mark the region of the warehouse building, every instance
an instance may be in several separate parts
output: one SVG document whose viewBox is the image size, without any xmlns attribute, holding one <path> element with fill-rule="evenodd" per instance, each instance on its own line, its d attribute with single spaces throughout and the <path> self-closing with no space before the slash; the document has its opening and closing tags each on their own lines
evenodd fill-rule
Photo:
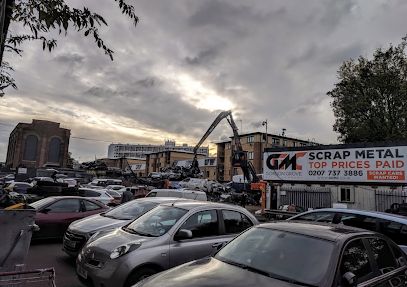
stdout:
<svg viewBox="0 0 407 287">
<path fill-rule="evenodd" d="M 193 152 L 194 147 L 186 144 L 176 145 L 176 141 L 168 140 L 162 145 L 140 144 L 110 144 L 108 148 L 108 158 L 112 159 L 123 158 L 141 158 L 145 159 L 147 154 L 166 151 L 170 151 Z M 196 151 L 199 153 L 208 156 L 209 152 L 209 147 L 201 147 Z"/>
<path fill-rule="evenodd" d="M 6 166 L 9 168 L 16 168 L 22 166 L 29 168 L 54 167 L 67 167 L 68 159 L 69 158 L 68 151 L 70 135 L 70 129 L 61 128 L 59 123 L 49 121 L 33 119 L 32 123 L 19 123 L 10 134 L 7 153 Z"/>
<path fill-rule="evenodd" d="M 317 143 L 279 135 L 257 132 L 256 132 L 239 135 L 243 150 L 247 152 L 247 159 L 252 162 L 257 174 L 263 174 L 263 154 L 265 149 L 275 147 L 300 147 L 317 145 Z M 217 180 L 222 182 L 227 181 L 231 181 L 234 175 L 243 174 L 240 168 L 232 166 L 232 154 L 234 142 L 231 139 L 229 140 L 216 143 L 217 147 Z"/>
</svg>

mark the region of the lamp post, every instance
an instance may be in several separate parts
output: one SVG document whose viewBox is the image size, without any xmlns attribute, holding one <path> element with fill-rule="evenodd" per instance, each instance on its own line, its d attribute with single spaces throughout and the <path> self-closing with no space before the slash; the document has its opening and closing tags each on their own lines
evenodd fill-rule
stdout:
<svg viewBox="0 0 407 287">
<path fill-rule="evenodd" d="M 266 145 L 265 143 L 265 147 L 267 147 L 268 139 L 268 129 L 267 131 L 268 127 L 268 125 L 267 118 L 266 120 L 262 122 L 262 126 L 265 126 L 265 130 L 266 134 L 265 141 Z"/>
</svg>

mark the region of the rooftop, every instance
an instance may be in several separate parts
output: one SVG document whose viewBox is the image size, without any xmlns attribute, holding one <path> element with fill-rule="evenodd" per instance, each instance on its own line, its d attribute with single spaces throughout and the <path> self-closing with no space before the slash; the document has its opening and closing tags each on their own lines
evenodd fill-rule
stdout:
<svg viewBox="0 0 407 287">
<path fill-rule="evenodd" d="M 311 141 L 290 137 L 279 135 L 268 133 L 267 134 L 267 135 L 275 138 L 283 139 L 294 140 L 300 142 L 307 143 L 311 143 Z M 248 133 L 244 133 L 239 135 L 240 139 L 242 137 L 261 134 L 259 135 L 263 135 L 266 133 L 260 132 L 252 132 Z M 223 140 L 214 142 L 216 144 L 231 142 L 231 140 Z M 234 137 L 232 136 L 229 138 L 231 139 Z"/>
</svg>

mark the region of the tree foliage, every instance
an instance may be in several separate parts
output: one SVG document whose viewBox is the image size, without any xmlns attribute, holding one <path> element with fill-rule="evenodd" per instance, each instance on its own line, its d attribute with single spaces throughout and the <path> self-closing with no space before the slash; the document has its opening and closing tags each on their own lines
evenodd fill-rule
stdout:
<svg viewBox="0 0 407 287">
<path fill-rule="evenodd" d="M 114 52 L 109 47 L 100 35 L 99 30 L 102 26 L 108 26 L 108 24 L 102 16 L 89 10 L 86 6 L 81 9 L 72 8 L 66 4 L 64 0 L 15 0 L 10 17 L 10 28 L 15 24 L 20 23 L 28 31 L 24 34 L 14 34 L 10 32 L 5 42 L 5 52 L 12 52 L 22 56 L 21 44 L 28 41 L 38 41 L 42 44 L 42 49 L 50 52 L 57 47 L 57 40 L 51 37 L 49 32 L 56 31 L 60 34 L 67 35 L 68 30 L 72 30 L 81 33 L 86 37 L 93 37 L 97 48 L 101 48 L 112 61 Z M 6 62 L 2 62 L 0 72 L 0 90 L 10 86 L 14 88 L 17 87 L 10 73 L 13 69 Z M 139 19 L 135 13 L 134 6 L 128 4 L 126 0 L 113 0 L 125 16 L 129 17 L 136 27 Z"/>
<path fill-rule="evenodd" d="M 376 49 L 371 60 L 361 56 L 356 60 L 345 61 L 340 68 L 338 74 L 339 81 L 332 90 L 327 93 L 333 100 L 331 104 L 336 120 L 333 129 L 340 134 L 338 138 L 343 143 L 396 140 L 407 139 L 407 57 L 405 50 L 407 42 L 406 36 L 398 46 L 390 45 L 389 49 Z"/>
</svg>

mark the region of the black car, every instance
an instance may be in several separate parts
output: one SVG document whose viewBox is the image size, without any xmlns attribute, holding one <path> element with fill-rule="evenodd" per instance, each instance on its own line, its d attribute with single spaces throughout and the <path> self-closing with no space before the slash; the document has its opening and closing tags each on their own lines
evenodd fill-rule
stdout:
<svg viewBox="0 0 407 287">
<path fill-rule="evenodd" d="M 213 257 L 203 259 L 191 262 L 158 274 L 136 284 L 137 287 L 150 287 L 154 286 L 179 287 L 187 286 L 202 287 L 221 286 L 225 287 L 270 286 L 363 286 L 398 287 L 407 286 L 406 272 L 407 268 L 405 255 L 396 244 L 383 235 L 351 227 L 299 222 L 276 222 L 261 225 L 254 227 L 243 233 L 228 244 Z"/>
</svg>

